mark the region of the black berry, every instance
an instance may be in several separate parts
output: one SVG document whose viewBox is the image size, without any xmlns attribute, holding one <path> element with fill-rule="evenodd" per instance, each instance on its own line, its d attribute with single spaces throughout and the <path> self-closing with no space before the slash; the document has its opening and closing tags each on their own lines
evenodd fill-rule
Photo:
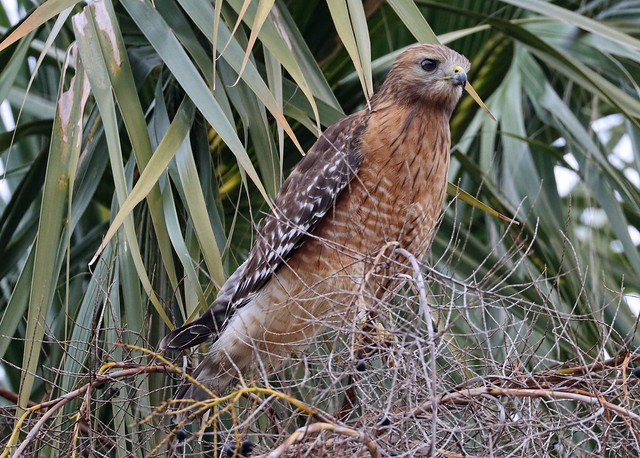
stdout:
<svg viewBox="0 0 640 458">
<path fill-rule="evenodd" d="M 187 431 L 183 428 L 180 428 L 176 433 L 176 437 L 179 442 L 183 442 L 187 437 L 188 435 Z"/>
</svg>

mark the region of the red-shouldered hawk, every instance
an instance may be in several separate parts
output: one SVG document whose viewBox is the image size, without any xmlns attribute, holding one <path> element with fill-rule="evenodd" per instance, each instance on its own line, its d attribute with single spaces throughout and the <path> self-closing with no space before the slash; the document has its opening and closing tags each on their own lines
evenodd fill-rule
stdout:
<svg viewBox="0 0 640 458">
<path fill-rule="evenodd" d="M 225 283 L 208 311 L 199 319 L 169 333 L 160 344 L 161 349 L 179 350 L 213 339 L 209 352 L 193 373 L 193 377 L 220 396 L 239 373 L 249 374 L 257 367 L 276 368 L 284 358 L 305 348 L 320 330 L 349 316 L 349 306 L 373 259 L 386 244 L 393 241 L 419 258 L 425 255 L 442 206 L 447 185 L 450 147 L 449 119 L 463 91 L 470 64 L 466 58 L 445 46 L 428 44 L 410 48 L 398 57 L 381 89 L 371 99 L 369 107 L 334 124 L 324 132 L 283 184 L 247 259 Z M 194 385 L 184 384 L 176 396 L 185 399 L 208 399 L 208 393 Z"/>
</svg>

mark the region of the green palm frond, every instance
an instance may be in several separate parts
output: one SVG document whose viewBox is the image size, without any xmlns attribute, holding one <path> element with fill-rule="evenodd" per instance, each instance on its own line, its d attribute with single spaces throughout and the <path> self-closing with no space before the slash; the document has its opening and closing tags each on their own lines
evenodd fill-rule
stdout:
<svg viewBox="0 0 640 458">
<path fill-rule="evenodd" d="M 498 121 L 494 122 L 466 95 L 451 119 L 453 146 L 450 182 L 518 223 L 513 225 L 454 198 L 448 201 L 425 270 L 425 297 L 432 303 L 442 345 L 435 361 L 442 374 L 452 361 L 460 364 L 443 378 L 452 386 L 495 375 L 498 367 L 548 377 L 557 363 L 584 366 L 631 351 L 624 364 L 632 363 L 639 344 L 634 297 L 640 296 L 640 184 L 638 146 L 640 142 L 640 8 L 636 1 L 424 0 L 258 0 L 100 1 L 85 5 L 70 1 L 48 0 L 26 15 L 33 3 L 19 0 L 22 22 L 11 28 L 5 10 L 0 8 L 0 96 L 8 112 L 0 125 L 0 325 L 1 384 L 17 396 L 19 407 L 60 397 L 96 379 L 100 366 L 114 362 L 148 363 L 139 347 L 153 348 L 169 327 L 181 324 L 204 310 L 226 278 L 245 259 L 256 229 L 285 177 L 326 126 L 364 107 L 401 50 L 417 41 L 440 41 L 466 55 L 473 64 L 469 79 Z M 62 415 L 52 417 L 49 438 L 34 438 L 34 452 L 43 456 L 66 453 L 75 440 L 108 456 L 149 453 L 173 432 L 170 421 L 144 421 L 154 408 L 171 397 L 172 377 L 155 373 L 123 384 L 110 409 L 100 394 L 65 406 Z M 357 389 L 337 388 L 341 396 L 326 395 L 325 378 L 288 393 L 305 404 L 315 402 L 349 428 L 366 418 L 366 405 L 350 417 L 338 418 Z M 382 357 L 373 364 L 380 371 L 361 382 L 383 398 L 394 383 Z M 425 329 L 400 312 L 380 318 L 391 330 L 411 329 L 426 340 Z M 319 360 L 349 351 L 348 345 L 331 336 L 312 350 Z M 580 435 L 558 439 L 577 453 L 598 452 L 598 441 Z M 280 438 L 304 426 L 306 420 L 287 411 Z M 414 283 L 395 300 L 421 306 Z M 3 437 L 8 440 L 21 409 L 3 424 Z M 480 457 L 487 449 L 472 433 L 467 437 Z M 259 446 L 266 452 L 282 443 L 266 437 Z M 295 367 L 288 372 L 304 380 L 311 367 Z M 76 424 L 68 418 L 82 408 L 89 416 Z M 269 428 L 269 413 L 259 415 L 256 424 Z M 540 407 L 551 419 L 559 404 Z M 236 416 L 219 423 L 231 432 Z M 500 446 L 518 455 L 516 441 Z M 80 432 L 85 427 L 104 433 L 93 436 Z M 237 405 L 258 403 L 249 395 Z M 240 439 L 249 429 L 230 433 Z"/>
</svg>

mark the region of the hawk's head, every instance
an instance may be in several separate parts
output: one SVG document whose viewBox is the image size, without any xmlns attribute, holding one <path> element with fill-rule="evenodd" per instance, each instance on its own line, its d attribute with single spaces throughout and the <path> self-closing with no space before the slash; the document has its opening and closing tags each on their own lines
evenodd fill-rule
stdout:
<svg viewBox="0 0 640 458">
<path fill-rule="evenodd" d="M 428 105 L 434 108 L 442 109 L 449 117 L 460 98 L 467 81 L 466 73 L 470 70 L 470 64 L 467 58 L 444 45 L 426 44 L 409 48 L 398 57 L 392 67 L 386 80 L 378 94 L 372 103 L 391 102 L 406 104 L 415 104 Z"/>
</svg>

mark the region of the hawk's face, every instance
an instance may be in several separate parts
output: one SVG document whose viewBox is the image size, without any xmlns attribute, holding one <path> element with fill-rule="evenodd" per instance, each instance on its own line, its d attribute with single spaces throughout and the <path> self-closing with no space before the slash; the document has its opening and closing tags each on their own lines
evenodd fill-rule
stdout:
<svg viewBox="0 0 640 458">
<path fill-rule="evenodd" d="M 466 82 L 466 74 L 470 68 L 470 64 L 467 58 L 445 46 L 428 44 L 410 48 L 400 55 L 395 62 L 382 88 L 381 93 L 387 92 L 393 95 L 398 103 L 429 105 L 435 108 L 440 108 L 450 115 L 461 96 Z"/>
</svg>

